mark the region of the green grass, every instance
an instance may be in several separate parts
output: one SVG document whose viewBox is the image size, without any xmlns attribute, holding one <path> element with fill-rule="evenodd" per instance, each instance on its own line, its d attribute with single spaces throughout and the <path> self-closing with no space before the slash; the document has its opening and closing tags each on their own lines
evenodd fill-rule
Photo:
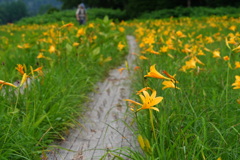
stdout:
<svg viewBox="0 0 240 160">
<path fill-rule="evenodd" d="M 238 19 L 227 17 L 206 17 L 196 19 L 186 18 L 158 20 L 137 20 L 116 25 L 106 18 L 92 22 L 85 26 L 75 26 L 63 28 L 59 24 L 63 23 L 58 20 L 57 24 L 39 25 L 9 25 L 0 27 L 0 60 L 1 64 L 0 71 L 1 80 L 12 83 L 17 80 L 21 81 L 22 76 L 16 70 L 17 64 L 22 64 L 26 66 L 25 72 L 31 76 L 31 84 L 25 88 L 23 93 L 19 93 L 22 87 L 14 89 L 9 86 L 4 86 L 0 93 L 0 119 L 1 123 L 0 130 L 0 159 L 40 159 L 40 155 L 46 153 L 48 145 L 55 140 L 62 140 L 68 129 L 77 125 L 76 118 L 88 107 L 83 105 L 88 99 L 87 94 L 93 90 L 94 84 L 105 77 L 109 69 L 121 63 L 127 51 L 127 47 L 120 51 L 117 46 L 121 42 L 126 45 L 125 34 L 119 31 L 120 27 L 124 26 L 129 34 L 135 31 L 135 35 L 141 48 L 141 55 L 147 57 L 149 60 L 138 60 L 137 65 L 141 68 L 135 71 L 136 75 L 133 88 L 137 91 L 145 87 L 150 87 L 157 91 L 157 96 L 163 96 L 163 101 L 156 106 L 160 111 L 141 110 L 137 114 L 133 114 L 137 129 L 135 130 L 136 136 L 141 135 L 145 141 L 150 143 L 150 147 L 139 150 L 124 148 L 112 151 L 113 154 L 124 151 L 130 159 L 158 159 L 162 160 L 177 159 L 219 159 L 238 159 L 240 152 L 239 138 L 240 132 L 239 117 L 239 105 L 236 101 L 239 97 L 239 91 L 233 89 L 232 85 L 235 81 L 235 75 L 239 74 L 239 69 L 235 69 L 235 62 L 239 61 L 238 51 L 230 51 L 240 44 L 238 29 L 240 25 Z M 161 73 L 165 70 L 172 75 L 176 73 L 177 85 L 181 90 L 170 88 L 163 90 L 162 79 L 144 78 L 152 64 L 156 64 L 156 69 Z M 184 72 L 180 70 L 192 57 L 197 57 L 204 65 L 197 63 L 195 67 L 188 69 Z M 35 69 L 43 65 L 44 76 L 31 75 L 31 66 Z M 231 49 L 226 46 L 225 38 L 234 37 L 236 44 L 230 44 Z M 221 52 L 221 57 L 213 58 L 213 53 L 216 49 Z M 21 49 L 16 46 L 29 43 L 30 48 Z M 164 46 L 173 47 L 166 52 L 159 51 Z M 51 45 L 55 46 L 56 51 L 52 53 L 48 52 Z M 176 32 L 181 31 L 186 37 L 179 37 Z M 38 59 L 39 53 L 43 53 L 46 58 Z M 134 95 L 130 98 L 140 101 L 140 97 Z M 224 61 L 223 56 L 230 56 L 230 61 Z M 209 36 L 213 39 L 214 43 L 208 43 Z M 237 30 L 230 30 L 230 26 L 236 26 Z M 201 49 L 206 55 L 198 55 Z M 76 36 L 81 30 L 83 34 Z M 71 22 L 76 24 L 73 17 Z M 201 34 L 203 38 L 196 38 Z M 152 50 L 160 54 L 153 54 Z M 79 46 L 73 46 L 77 42 Z M 39 24 L 45 23 L 40 20 Z"/>
<path fill-rule="evenodd" d="M 55 140 L 63 140 L 69 129 L 79 124 L 76 120 L 82 112 L 88 109 L 84 104 L 88 101 L 88 93 L 94 90 L 94 85 L 105 77 L 110 69 L 121 63 L 127 52 L 127 47 L 120 51 L 117 46 L 120 41 L 126 45 L 126 40 L 125 33 L 118 30 L 118 26 L 116 26 L 106 17 L 105 19 L 96 21 L 90 26 L 75 26 L 63 28 L 58 25 L 31 25 L 19 26 L 13 25 L 1 26 L 0 31 L 3 35 L 0 40 L 5 45 L 1 45 L 1 70 L 0 74 L 1 80 L 8 82 L 13 83 L 17 80 L 21 81 L 22 75 L 16 70 L 17 64 L 21 64 L 27 67 L 23 70 L 30 76 L 31 84 L 16 88 L 4 85 L 0 93 L 0 118 L 1 122 L 0 133 L 0 159 L 40 159 L 41 154 L 45 154 L 49 145 Z M 31 73 L 31 67 L 34 69 L 41 67 L 44 75 L 40 76 L 36 71 L 34 77 Z M 16 47 L 19 45 L 23 46 L 26 42 L 30 44 L 30 48 L 23 49 Z M 51 45 L 55 45 L 56 51 L 52 53 L 48 52 Z M 84 33 L 78 37 L 76 35 L 80 29 L 84 29 Z M 46 58 L 36 58 L 41 52 Z M 73 43 L 80 43 L 74 47 Z"/>
<path fill-rule="evenodd" d="M 236 45 L 229 45 L 233 48 L 237 47 L 240 43 L 240 39 L 237 31 L 230 30 L 229 27 L 234 25 L 238 28 L 240 27 L 239 22 L 235 19 L 226 19 L 226 17 L 208 17 L 210 18 L 197 19 L 185 18 L 179 19 L 153 20 L 133 22 L 137 26 L 136 33 L 137 40 L 141 48 L 141 54 L 149 59 L 145 60 L 139 60 L 138 64 L 140 68 L 136 74 L 133 85 L 136 91 L 148 86 L 157 91 L 157 96 L 164 97 L 163 101 L 156 106 L 160 110 L 159 112 L 146 110 L 142 110 L 136 113 L 135 119 L 137 127 L 136 135 L 140 135 L 151 143 L 150 152 L 146 149 L 138 151 L 130 149 L 129 151 L 133 159 L 150 159 L 154 160 L 185 159 L 204 159 L 217 159 L 219 158 L 231 160 L 239 158 L 240 152 L 239 138 L 240 132 L 239 117 L 239 104 L 236 102 L 239 97 L 239 91 L 233 89 L 232 85 L 235 81 L 235 75 L 238 75 L 240 69 L 235 69 L 235 62 L 239 60 L 239 54 L 227 48 L 225 41 L 226 36 L 229 40 L 230 33 L 235 35 Z M 145 77 L 149 71 L 150 65 L 156 64 L 157 71 L 161 73 L 165 70 L 172 75 L 176 74 L 176 79 L 180 82 L 176 85 L 182 89 L 169 88 L 162 90 L 164 80 L 155 78 Z M 197 64 L 191 69 L 187 69 L 186 72 L 180 71 L 185 62 L 190 60 L 194 55 L 205 65 Z M 163 46 L 167 46 L 170 38 L 175 49 L 169 49 L 166 53 L 159 50 Z M 221 58 L 213 58 L 213 50 L 219 50 L 221 54 Z M 181 31 L 187 36 L 183 38 L 179 38 L 175 32 Z M 183 50 L 187 43 L 191 51 L 185 54 Z M 206 37 L 213 37 L 214 43 L 207 43 Z M 160 54 L 153 54 L 148 51 L 150 47 Z M 224 61 L 223 56 L 229 56 L 231 61 Z M 201 48 L 206 55 L 197 55 Z M 139 96 L 132 96 L 136 101 L 141 102 Z M 201 33 L 203 38 L 201 40 L 196 38 Z M 154 42 L 147 41 L 146 39 L 153 38 Z M 211 51 L 205 51 L 204 48 L 208 48 Z M 229 68 L 229 62 L 233 68 Z M 140 153 L 136 157 L 134 153 Z"/>
</svg>

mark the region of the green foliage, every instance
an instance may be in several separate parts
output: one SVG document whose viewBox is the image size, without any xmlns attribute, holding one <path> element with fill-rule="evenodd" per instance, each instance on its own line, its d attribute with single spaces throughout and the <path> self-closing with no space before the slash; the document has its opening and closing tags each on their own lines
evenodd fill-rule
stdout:
<svg viewBox="0 0 240 160">
<path fill-rule="evenodd" d="M 120 32 L 117 25 L 116 27 L 106 16 L 103 21 L 99 19 L 88 26 L 62 26 L 54 24 L 46 25 L 27 25 L 23 26 L 11 25 L 0 26 L 0 55 L 1 53 L 0 62 L 1 62 L 0 73 L 1 80 L 7 81 L 11 83 L 21 81 L 22 75 L 16 70 L 17 64 L 25 64 L 26 68 L 24 70 L 30 77 L 30 82 L 21 87 L 15 88 L 8 86 L 4 86 L 0 91 L 0 119 L 1 123 L 0 130 L 0 159 L 8 159 L 15 160 L 19 159 L 39 160 L 47 151 L 48 145 L 55 140 L 62 140 L 67 133 L 67 129 L 79 125 L 76 119 L 81 115 L 81 111 L 88 109 L 85 105 L 88 100 L 87 95 L 93 90 L 96 83 L 104 78 L 109 69 L 113 68 L 120 63 L 127 52 L 126 47 L 120 51 L 117 47 L 120 42 L 125 45 L 126 41 L 124 32 Z M 43 75 L 42 77 L 35 72 L 35 76 L 31 73 L 30 66 L 34 68 L 42 67 Z M 51 45 L 55 46 L 56 50 L 50 53 L 49 49 Z M 17 47 L 18 45 L 22 46 L 27 43 L 31 46 L 26 48 Z M 37 58 L 39 53 L 43 53 L 46 58 Z"/>
<path fill-rule="evenodd" d="M 62 2 L 63 2 L 63 7 L 61 8 L 66 9 L 70 9 L 76 7 L 82 2 L 84 2 L 87 7 L 96 8 L 94 7 L 99 8 L 109 8 L 116 9 L 116 8 L 120 9 L 124 9 L 124 6 L 127 4 L 128 0 L 87 0 L 83 1 L 75 0 L 58 0 Z"/>
<path fill-rule="evenodd" d="M 1 3 L 0 8 L 0 24 L 11 23 L 15 22 L 16 21 L 17 21 L 23 17 L 27 16 L 27 9 L 25 4 L 21 1 L 12 1 L 14 2 Z"/>
<path fill-rule="evenodd" d="M 235 68 L 234 64 L 239 61 L 239 51 L 232 51 L 232 49 L 238 46 L 240 42 L 239 34 L 237 29 L 230 29 L 231 26 L 239 27 L 239 18 L 233 18 L 225 16 L 221 17 L 212 16 L 198 19 L 184 18 L 173 19 L 138 21 L 134 21 L 134 25 L 138 26 L 135 33 L 141 49 L 140 55 L 144 55 L 147 59 L 139 61 L 137 65 L 141 68 L 136 74 L 133 85 L 136 92 L 146 87 L 150 87 L 157 91 L 157 96 L 163 96 L 163 101 L 155 106 L 161 111 L 157 112 L 152 110 L 153 114 L 147 109 L 140 111 L 134 114 L 138 128 L 136 132 L 149 141 L 152 151 L 151 155 L 143 149 L 144 155 L 140 158 L 132 158 L 137 160 L 142 159 L 150 160 L 161 159 L 165 160 L 172 159 L 195 159 L 199 160 L 210 159 L 227 159 L 232 160 L 237 159 L 240 155 L 240 145 L 239 141 L 240 129 L 239 121 L 240 117 L 239 110 L 240 105 L 237 101 L 240 95 L 239 89 L 233 89 L 232 85 L 235 81 L 235 76 L 239 74 L 239 68 Z M 162 89 L 165 79 L 146 77 L 143 76 L 148 74 L 150 66 L 156 64 L 156 70 L 161 74 L 165 75 L 164 70 L 172 75 L 176 74 L 175 79 L 180 83 L 174 83 L 182 89 L 172 88 Z M 182 71 L 182 66 L 189 65 L 192 57 L 197 57 L 199 63 L 185 71 Z M 226 46 L 225 38 L 231 35 L 236 35 L 236 44 L 229 44 L 230 48 Z M 213 52 L 217 50 L 222 54 L 218 57 L 214 57 Z M 144 103 L 143 98 L 138 95 L 134 99 Z M 165 46 L 169 47 L 167 51 L 160 50 Z M 229 56 L 231 60 L 224 60 L 224 56 Z M 145 105 L 153 102 L 150 100 L 146 100 Z M 213 40 L 212 42 L 206 41 L 210 36 Z M 185 35 L 180 36 L 179 31 L 183 32 Z M 199 54 L 199 50 L 203 50 L 204 54 Z M 140 107 L 135 104 L 136 109 Z"/>
<path fill-rule="evenodd" d="M 60 23 L 64 22 L 66 23 L 75 22 L 76 24 L 79 22 L 77 22 L 75 14 L 76 10 L 63 10 L 65 11 L 58 12 L 54 12 L 42 15 L 20 19 L 22 20 L 16 23 L 21 25 L 28 24 L 43 24 L 56 23 Z M 115 21 L 120 21 L 126 18 L 125 16 L 125 12 L 120 10 L 107 9 L 99 8 L 91 8 L 93 9 L 88 9 L 87 12 L 88 21 L 91 21 L 89 22 L 96 20 L 97 18 L 102 19 L 106 16 L 107 16 Z"/>
<path fill-rule="evenodd" d="M 174 9 L 165 9 L 149 12 L 151 13 L 145 13 L 141 14 L 138 18 L 143 19 L 157 19 L 175 17 L 203 17 L 215 15 L 217 16 L 221 16 L 230 14 L 234 16 L 238 16 L 240 14 L 240 10 L 239 8 L 231 7 L 226 7 L 212 8 L 200 7 L 196 7 L 186 8 L 178 7 Z"/>
</svg>

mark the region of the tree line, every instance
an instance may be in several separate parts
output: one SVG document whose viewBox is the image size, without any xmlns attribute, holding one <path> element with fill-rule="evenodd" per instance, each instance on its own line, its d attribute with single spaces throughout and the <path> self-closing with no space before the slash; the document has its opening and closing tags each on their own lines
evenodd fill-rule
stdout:
<svg viewBox="0 0 240 160">
<path fill-rule="evenodd" d="M 200 6 L 213 8 L 218 7 L 224 7 L 228 6 L 235 7 L 240 7 L 240 1 L 236 0 L 81 0 L 83 1 L 77 0 L 58 0 L 62 2 L 63 2 L 63 8 L 71 8 L 76 7 L 79 3 L 83 2 L 86 6 L 100 8 L 98 7 L 104 8 L 108 8 L 125 10 L 130 17 L 133 18 L 144 12 L 148 12 L 157 10 L 166 9 L 172 9 L 178 7 L 198 7 Z"/>
<path fill-rule="evenodd" d="M 13 2 L 1 3 L 0 6 L 0 24 L 11 23 L 12 23 L 22 18 L 23 17 L 27 16 L 27 8 L 24 2 L 22 1 L 11 1 Z"/>
<path fill-rule="evenodd" d="M 0 24 L 12 23 L 22 18 L 23 17 L 35 15 L 40 13 L 44 13 L 51 9 L 55 9 L 53 5 L 59 5 L 57 1 L 62 3 L 62 9 L 76 9 L 79 4 L 83 2 L 88 8 L 102 8 L 119 9 L 125 12 L 129 19 L 137 17 L 144 13 L 158 10 L 169 9 L 173 9 L 177 7 L 187 8 L 188 7 L 198 7 L 200 6 L 213 8 L 222 6 L 224 7 L 228 6 L 235 7 L 240 7 L 240 1 L 236 0 L 0 0 Z M 32 12 L 29 6 L 33 8 Z M 35 10 L 39 9 L 38 11 Z"/>
<path fill-rule="evenodd" d="M 34 16 L 38 14 L 42 14 L 47 12 L 52 9 L 56 9 L 61 8 L 61 2 L 56 0 L 0 0 L 0 24 L 12 23 L 19 20 L 20 19 L 27 16 Z"/>
</svg>

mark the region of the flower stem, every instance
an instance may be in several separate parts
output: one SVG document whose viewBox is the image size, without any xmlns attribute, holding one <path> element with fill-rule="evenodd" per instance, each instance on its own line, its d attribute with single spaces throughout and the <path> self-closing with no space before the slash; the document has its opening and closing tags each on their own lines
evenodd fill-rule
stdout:
<svg viewBox="0 0 240 160">
<path fill-rule="evenodd" d="M 151 109 L 149 109 L 150 119 L 150 121 L 153 133 L 155 141 L 156 140 L 157 140 L 156 136 L 155 129 L 153 121 L 153 114 Z"/>
</svg>

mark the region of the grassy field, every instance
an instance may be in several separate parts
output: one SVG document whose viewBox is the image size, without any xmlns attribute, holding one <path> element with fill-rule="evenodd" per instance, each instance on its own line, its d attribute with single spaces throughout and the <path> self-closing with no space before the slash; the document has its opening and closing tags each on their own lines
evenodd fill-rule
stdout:
<svg viewBox="0 0 240 160">
<path fill-rule="evenodd" d="M 0 130 L 0 159 L 40 159 L 40 155 L 45 155 L 48 144 L 56 140 L 63 140 L 68 128 L 78 125 L 76 119 L 80 116 L 79 112 L 85 111 L 88 107 L 83 105 L 88 99 L 87 94 L 94 89 L 95 83 L 101 80 L 106 76 L 109 69 L 121 63 L 127 52 L 126 39 L 124 29 L 116 25 L 107 18 L 103 20 L 99 20 L 84 26 L 76 26 L 71 23 L 60 25 L 55 24 L 47 25 L 30 25 L 18 26 L 11 24 L 0 27 L 0 48 L 1 60 L 0 85 L 1 89 L 0 94 L 0 119 L 1 123 Z"/>
<path fill-rule="evenodd" d="M 126 100 L 133 113 L 137 125 L 136 136 L 142 149 L 142 154 L 129 149 L 130 154 L 136 159 L 167 160 L 171 159 L 214 160 L 226 159 L 231 160 L 239 159 L 240 155 L 240 119 L 239 68 L 240 36 L 239 32 L 240 24 L 240 20 L 225 16 L 221 17 L 209 17 L 197 19 L 186 18 L 142 21 L 135 21 L 127 25 L 136 25 L 135 35 L 141 49 L 139 57 L 137 73 L 133 85 L 137 93 Z"/>
<path fill-rule="evenodd" d="M 92 21 L 85 26 L 78 26 L 71 23 L 36 25 L 16 25 L 12 24 L 0 26 L 0 60 L 1 64 L 0 71 L 0 119 L 1 123 L 0 130 L 0 159 L 39 159 L 40 155 L 45 156 L 47 145 L 56 140 L 63 140 L 68 128 L 77 125 L 76 119 L 82 111 L 88 108 L 82 104 L 88 100 L 87 94 L 92 91 L 95 83 L 103 79 L 109 69 L 121 63 L 127 52 L 126 33 L 134 34 L 141 50 L 138 56 L 137 65 L 134 69 L 136 75 L 133 81 L 133 87 L 137 94 L 133 93 L 132 97 L 125 100 L 132 112 L 137 129 L 135 130 L 136 136 L 142 150 L 138 151 L 130 149 L 127 150 L 131 159 L 160 159 L 191 159 L 195 160 L 220 159 L 234 160 L 240 158 L 240 99 L 239 95 L 240 81 L 239 73 L 240 63 L 239 55 L 240 49 L 240 22 L 239 18 L 224 17 L 209 17 L 195 19 L 187 18 L 156 20 L 137 20 L 116 24 L 107 18 Z"/>
</svg>

